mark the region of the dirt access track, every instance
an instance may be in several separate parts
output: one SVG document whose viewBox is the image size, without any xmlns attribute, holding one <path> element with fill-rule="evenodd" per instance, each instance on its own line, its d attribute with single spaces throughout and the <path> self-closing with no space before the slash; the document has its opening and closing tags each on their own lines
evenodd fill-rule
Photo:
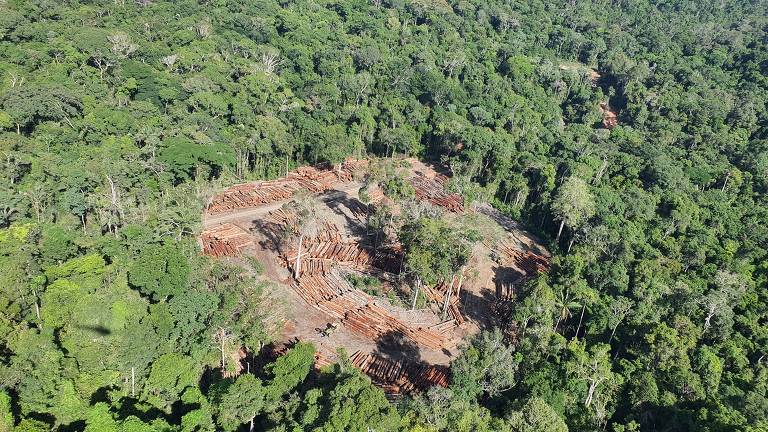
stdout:
<svg viewBox="0 0 768 432">
<path fill-rule="evenodd" d="M 364 205 L 357 196 L 370 163 L 366 160 L 349 160 L 334 168 L 301 167 L 281 179 L 233 185 L 212 198 L 203 216 L 204 228 L 200 238 L 204 255 L 236 260 L 251 255 L 265 267 L 263 277 L 273 283 L 276 296 L 284 300 L 288 318 L 282 330 L 283 343 L 299 340 L 312 342 L 318 348 L 318 366 L 336 361 L 337 348 L 343 347 L 354 364 L 390 393 L 401 393 L 449 383 L 447 364 L 457 353 L 462 340 L 492 325 L 494 304 L 514 299 L 514 286 L 548 268 L 550 255 L 538 242 L 515 223 L 486 204 L 465 208 L 462 196 L 446 191 L 450 179 L 436 168 L 413 159 L 399 160 L 399 174 L 413 185 L 419 205 L 450 218 L 472 214 L 498 234 L 477 243 L 464 273 L 433 287 L 423 287 L 427 302 L 421 309 L 411 310 L 412 290 L 401 273 L 403 257 L 395 238 L 374 248 L 374 238 L 366 230 L 368 216 L 375 206 L 388 205 L 398 214 L 401 210 L 377 188 L 368 191 L 372 204 Z M 315 235 L 303 238 L 300 271 L 295 278 L 297 241 L 284 235 L 294 216 L 285 206 L 299 190 L 310 191 L 317 201 L 318 225 Z M 356 287 L 361 280 L 374 281 L 375 288 L 364 284 L 365 291 Z"/>
</svg>

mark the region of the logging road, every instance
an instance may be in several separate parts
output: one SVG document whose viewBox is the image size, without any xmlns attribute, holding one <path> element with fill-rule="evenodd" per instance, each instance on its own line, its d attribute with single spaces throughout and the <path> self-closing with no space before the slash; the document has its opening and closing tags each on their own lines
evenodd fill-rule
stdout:
<svg viewBox="0 0 768 432">
<path fill-rule="evenodd" d="M 270 212 L 278 209 L 291 199 L 284 200 L 256 207 L 246 208 L 224 213 L 214 215 L 204 214 L 203 219 L 203 228 L 206 229 L 220 225 L 229 222 L 241 221 L 245 219 L 254 220 Z M 346 195 L 357 196 L 357 192 L 362 185 L 357 182 L 344 183 L 341 187 L 327 190 L 317 196 L 327 196 L 333 193 L 332 201 L 343 197 L 338 191 Z"/>
</svg>

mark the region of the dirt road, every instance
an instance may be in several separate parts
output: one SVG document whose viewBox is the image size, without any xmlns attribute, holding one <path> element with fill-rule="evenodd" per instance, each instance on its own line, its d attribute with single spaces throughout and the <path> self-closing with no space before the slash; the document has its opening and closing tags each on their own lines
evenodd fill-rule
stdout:
<svg viewBox="0 0 768 432">
<path fill-rule="evenodd" d="M 240 209 L 230 212 L 211 215 L 204 212 L 203 219 L 203 228 L 206 229 L 220 225 L 228 222 L 232 223 L 237 221 L 248 220 L 255 220 L 265 215 L 270 212 L 278 209 L 291 199 L 287 199 L 268 204 L 246 209 Z M 344 194 L 351 195 L 356 197 L 361 184 L 357 182 L 350 182 L 333 189 L 329 189 L 325 194 L 330 194 L 334 192 L 340 192 Z M 343 196 L 339 194 L 339 198 Z"/>
</svg>

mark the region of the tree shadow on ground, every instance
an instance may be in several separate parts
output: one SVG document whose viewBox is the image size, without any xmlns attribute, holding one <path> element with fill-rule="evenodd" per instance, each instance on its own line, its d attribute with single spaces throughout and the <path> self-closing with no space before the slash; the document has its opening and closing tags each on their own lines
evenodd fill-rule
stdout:
<svg viewBox="0 0 768 432">
<path fill-rule="evenodd" d="M 373 353 L 378 356 L 394 361 L 406 361 L 410 364 L 416 365 L 422 363 L 420 347 L 413 341 L 399 331 L 388 331 L 376 339 L 376 347 Z"/>
<path fill-rule="evenodd" d="M 77 324 L 75 327 L 81 330 L 92 332 L 100 336 L 106 336 L 111 334 L 111 330 L 103 325 L 83 325 Z"/>
<path fill-rule="evenodd" d="M 480 294 L 475 293 L 467 290 L 461 290 L 460 297 L 461 311 L 464 316 L 476 323 L 481 330 L 488 330 L 493 328 L 496 324 L 496 318 L 493 311 L 493 306 L 497 299 L 497 296 L 489 290 L 482 290 Z"/>
<path fill-rule="evenodd" d="M 252 220 L 251 232 L 257 232 L 262 234 L 263 239 L 258 242 L 259 246 L 266 250 L 279 251 L 286 243 L 285 227 L 277 223 L 263 220 Z"/>
<path fill-rule="evenodd" d="M 493 282 L 495 286 L 495 295 L 500 298 L 509 297 L 516 297 L 516 292 L 520 284 L 525 279 L 525 274 L 512 267 L 497 266 L 493 269 L 494 273 Z"/>
<path fill-rule="evenodd" d="M 368 208 L 358 200 L 341 191 L 333 190 L 324 192 L 318 198 L 335 213 L 344 217 L 346 230 L 352 235 L 363 238 L 367 236 L 367 233 L 364 222 L 359 219 L 349 216 L 357 214 L 364 214 L 368 212 Z"/>
</svg>

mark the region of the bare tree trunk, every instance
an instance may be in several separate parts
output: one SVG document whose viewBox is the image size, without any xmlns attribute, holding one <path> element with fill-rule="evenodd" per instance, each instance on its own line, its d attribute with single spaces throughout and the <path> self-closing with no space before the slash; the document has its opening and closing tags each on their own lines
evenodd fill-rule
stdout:
<svg viewBox="0 0 768 432">
<path fill-rule="evenodd" d="M 716 314 L 716 310 L 712 307 L 710 305 L 707 316 L 705 318 L 704 328 L 705 332 L 711 325 L 711 320 L 714 316 Z"/>
<path fill-rule="evenodd" d="M 575 339 L 578 339 L 578 336 L 583 319 L 585 311 L 586 305 L 586 303 L 585 303 L 582 308 L 582 310 L 576 332 L 574 336 Z"/>
<path fill-rule="evenodd" d="M 442 318 L 444 319 L 447 312 L 448 307 L 453 289 L 454 281 L 454 275 L 451 275 L 450 282 L 448 286 L 448 289 L 445 297 L 444 304 L 442 310 Z"/>
<path fill-rule="evenodd" d="M 609 336 L 608 344 L 610 344 L 614 336 L 618 326 L 620 323 L 620 322 L 616 324 L 613 329 L 610 338 Z"/>
<path fill-rule="evenodd" d="M 131 367 L 131 397 L 135 397 L 135 367 Z"/>
<path fill-rule="evenodd" d="M 522 191 L 518 191 L 516 194 L 514 204 L 515 207 L 518 207 L 522 198 Z"/>
<path fill-rule="evenodd" d="M 114 211 L 116 211 L 118 218 L 118 222 L 122 221 L 122 212 L 120 208 L 119 201 L 116 188 L 114 183 L 110 176 L 106 175 L 106 177 L 110 185 L 111 198 L 111 202 Z M 114 232 L 115 236 L 118 237 L 117 231 L 115 226 Z"/>
<path fill-rule="evenodd" d="M 600 180 L 604 173 L 608 165 L 607 158 L 606 160 L 605 155 L 603 158 L 603 162 L 598 172 L 593 179 L 592 184 L 595 184 L 600 181 Z"/>
<path fill-rule="evenodd" d="M 588 393 L 587 397 L 585 401 L 585 406 L 588 407 L 590 406 L 593 400 L 594 394 L 595 391 L 597 386 L 597 382 L 593 381 L 590 381 L 590 384 Z"/>
<path fill-rule="evenodd" d="M 558 233 L 556 238 L 556 242 L 560 240 L 559 239 L 563 230 L 565 222 L 564 218 L 562 221 L 561 219 L 561 223 L 559 227 Z"/>
<path fill-rule="evenodd" d="M 457 298 L 460 294 L 461 289 L 463 284 L 463 276 L 464 278 L 463 271 L 463 267 L 462 269 L 459 278 L 457 290 L 456 294 Z"/>
<path fill-rule="evenodd" d="M 300 235 L 299 240 L 297 254 L 295 266 L 295 271 L 294 275 L 295 279 L 298 279 L 300 274 L 300 265 L 301 251 L 303 239 L 304 235 Z"/>
<path fill-rule="evenodd" d="M 417 277 L 415 292 L 412 304 L 412 306 L 411 310 L 415 310 L 419 293 L 421 282 L 422 281 L 418 278 Z"/>
<path fill-rule="evenodd" d="M 34 298 L 34 303 L 36 315 L 38 321 L 41 321 L 40 310 L 39 304 L 38 301 L 38 295 L 35 289 L 33 292 L 35 297 Z"/>
</svg>

